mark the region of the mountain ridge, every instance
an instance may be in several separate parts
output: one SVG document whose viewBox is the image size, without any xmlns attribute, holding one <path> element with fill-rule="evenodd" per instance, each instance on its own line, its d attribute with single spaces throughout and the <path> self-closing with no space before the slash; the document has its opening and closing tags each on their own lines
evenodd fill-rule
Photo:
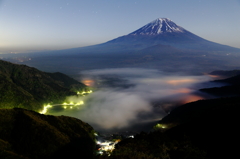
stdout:
<svg viewBox="0 0 240 159">
<path fill-rule="evenodd" d="M 64 100 L 68 96 L 77 94 L 77 92 L 82 90 L 87 89 L 87 86 L 61 73 L 46 73 L 34 68 L 24 65 L 14 64 L 6 61 L 0 60 L 0 108 L 12 108 L 16 107 L 28 109 L 38 111 L 42 109 L 43 105 L 51 102 L 57 101 L 59 102 Z"/>
<path fill-rule="evenodd" d="M 155 20 L 134 31 L 131 33 L 119 37 L 106 42 L 105 45 L 112 44 L 123 45 L 127 43 L 132 45 L 141 45 L 148 44 L 148 47 L 152 45 L 160 44 L 165 45 L 170 45 L 177 48 L 182 49 L 204 50 L 217 51 L 223 51 L 227 50 L 236 51 L 240 51 L 240 49 L 212 42 L 196 35 L 178 25 L 169 19 L 167 18 L 159 18 Z"/>
<path fill-rule="evenodd" d="M 187 67 L 189 73 L 198 70 L 198 73 L 207 72 L 215 70 L 224 69 L 231 70 L 240 68 L 239 63 L 240 53 L 240 49 L 212 42 L 196 35 L 179 26 L 169 19 L 163 18 L 151 22 L 136 30 L 127 34 L 100 44 L 90 46 L 68 49 L 43 53 L 29 54 L 27 56 L 32 59 L 24 61 L 23 63 L 43 70 L 60 71 L 65 73 L 78 74 L 79 70 L 122 67 L 145 67 L 164 70 L 166 67 L 166 71 L 181 71 Z M 146 56 L 154 56 L 154 58 L 146 58 Z M 168 51 L 166 46 L 170 46 Z M 15 62 L 13 58 L 9 60 Z M 169 64 L 167 68 L 165 64 Z"/>
</svg>

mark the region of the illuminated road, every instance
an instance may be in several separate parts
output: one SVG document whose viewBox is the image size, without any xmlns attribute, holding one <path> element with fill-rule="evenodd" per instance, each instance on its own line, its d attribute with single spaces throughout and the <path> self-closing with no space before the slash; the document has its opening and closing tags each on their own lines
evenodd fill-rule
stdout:
<svg viewBox="0 0 240 159">
<path fill-rule="evenodd" d="M 43 109 L 38 113 L 42 114 L 46 114 L 48 111 L 50 109 L 57 106 L 63 106 L 64 109 L 72 109 L 80 106 L 84 104 L 84 101 L 78 101 L 80 102 L 75 103 L 77 102 L 68 102 L 70 103 L 65 102 L 61 104 L 48 104 L 43 106 Z M 91 90 L 87 90 L 89 91 L 85 91 L 79 92 L 81 91 L 76 92 L 77 94 L 78 95 L 83 96 L 87 95 L 91 93 L 93 93 L 93 91 Z"/>
<path fill-rule="evenodd" d="M 43 106 L 43 110 L 38 113 L 42 114 L 46 114 L 48 111 L 50 109 L 57 106 L 63 106 L 64 109 L 72 109 L 80 106 L 84 104 L 84 103 L 85 102 L 81 101 L 77 103 L 71 103 L 73 102 L 69 103 L 58 104 L 50 105 L 51 104 L 45 105 Z"/>
</svg>

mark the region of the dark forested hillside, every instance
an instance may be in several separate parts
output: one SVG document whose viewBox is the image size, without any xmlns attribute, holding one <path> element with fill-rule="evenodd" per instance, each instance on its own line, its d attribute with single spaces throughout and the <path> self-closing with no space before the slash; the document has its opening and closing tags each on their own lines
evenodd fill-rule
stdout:
<svg viewBox="0 0 240 159">
<path fill-rule="evenodd" d="M 57 117 L 53 116 L 42 115 L 37 113 L 36 112 L 18 108 L 12 109 L 0 109 L 0 126 L 0 158 L 3 159 L 9 158 L 12 159 L 26 159 L 61 158 L 74 158 L 78 155 L 78 158 L 92 158 L 94 154 L 95 148 L 95 141 L 94 131 L 92 127 L 78 119 L 70 117 L 62 116 Z"/>
<path fill-rule="evenodd" d="M 23 65 L 12 64 L 12 63 L 0 60 L 0 108 L 11 108 L 16 107 L 29 109 L 34 110 L 38 110 L 42 108 L 43 103 L 57 102 L 64 101 L 65 97 L 71 95 L 75 95 L 77 91 L 80 91 L 87 88 L 85 85 L 63 74 L 59 73 L 46 73 L 38 70 L 34 68 Z"/>
<path fill-rule="evenodd" d="M 132 138 L 125 139 L 118 144 L 110 157 L 105 156 L 105 158 L 118 159 L 137 159 L 141 158 L 148 159 L 207 159 L 230 158 L 235 158 L 233 157 L 239 154 L 236 146 L 239 136 L 238 123 L 238 119 L 240 107 L 240 97 L 232 97 L 230 98 L 223 98 L 219 99 L 203 100 L 186 104 L 177 108 L 159 122 L 156 126 L 155 131 L 147 133 L 141 132 L 143 133 L 138 134 Z M 104 158 L 103 156 L 98 158 Z"/>
</svg>

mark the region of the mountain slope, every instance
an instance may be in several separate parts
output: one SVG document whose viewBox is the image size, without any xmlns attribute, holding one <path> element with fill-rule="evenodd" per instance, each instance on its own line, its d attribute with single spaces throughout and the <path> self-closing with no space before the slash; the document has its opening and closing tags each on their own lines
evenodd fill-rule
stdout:
<svg viewBox="0 0 240 159">
<path fill-rule="evenodd" d="M 85 53 L 119 53 L 130 52 L 139 50 L 144 49 L 156 45 L 167 45 L 181 49 L 185 50 L 210 51 L 221 51 L 240 52 L 240 49 L 224 45 L 209 41 L 198 36 L 183 28 L 167 18 L 159 18 L 155 20 L 134 31 L 130 33 L 100 44 L 89 46 L 77 48 L 69 49 L 61 51 L 56 51 L 55 53 L 61 54 L 67 51 L 69 55 L 70 54 Z"/>
<path fill-rule="evenodd" d="M 85 85 L 63 74 L 59 73 L 46 73 L 38 70 L 34 68 L 23 65 L 12 64 L 12 63 L 0 60 L 0 108 L 11 108 L 16 107 L 29 109 L 39 111 L 37 110 L 41 109 L 44 103 L 46 104 L 52 102 L 60 102 L 64 100 L 66 96 L 72 95 L 76 95 L 76 92 L 86 89 Z"/>
<path fill-rule="evenodd" d="M 163 118 L 160 122 L 162 125 L 169 126 L 174 125 L 176 126 L 166 131 L 167 133 L 176 139 L 182 139 L 187 136 L 191 139 L 192 143 L 198 147 L 208 152 L 208 158 L 233 158 L 238 152 L 235 146 L 235 142 L 238 137 L 239 132 L 238 127 L 238 116 L 239 109 L 240 97 L 224 98 L 205 100 L 189 103 L 179 107 L 173 110 L 170 114 Z"/>
<path fill-rule="evenodd" d="M 239 69 L 240 49 L 212 42 L 204 39 L 194 34 L 179 26 L 169 19 L 165 18 L 159 18 L 128 34 L 111 40 L 101 44 L 84 47 L 53 51 L 44 53 L 42 52 L 33 54 L 23 55 L 32 59 L 23 63 L 44 70 L 59 71 L 70 74 L 77 74 L 79 71 L 89 69 L 113 68 L 122 67 L 145 67 L 164 70 L 162 71 L 185 71 L 186 68 L 188 72 L 197 72 L 199 73 L 222 69 Z"/>
<path fill-rule="evenodd" d="M 23 109 L 15 108 L 13 109 L 0 109 L 0 152 L 0 158 L 29 159 L 56 158 L 75 158 L 77 154 L 78 158 L 89 158 L 93 157 L 95 146 L 95 141 L 94 131 L 92 127 L 78 119 L 70 117 L 62 116 L 58 116 L 60 117 L 42 115 L 35 112 Z"/>
<path fill-rule="evenodd" d="M 238 154 L 238 147 L 235 146 L 239 137 L 238 122 L 238 113 L 240 108 L 239 106 L 240 98 L 232 97 L 233 98 L 228 98 L 205 100 L 190 103 L 180 106 L 173 110 L 156 125 L 159 129 L 146 133 L 142 132 L 134 136 L 134 138 L 128 138 L 123 140 L 116 145 L 112 155 L 108 158 L 115 159 L 122 159 L 126 158 L 133 159 L 137 158 L 156 159 L 207 159 L 230 158 L 235 158 Z"/>
<path fill-rule="evenodd" d="M 132 49 L 141 49 L 155 45 L 160 44 L 164 45 L 168 45 L 181 49 L 203 50 L 206 51 L 240 51 L 240 49 L 235 48 L 211 42 L 200 37 L 188 31 L 180 26 L 179 26 L 169 19 L 165 18 L 159 18 L 149 23 L 137 30 L 127 35 L 114 39 L 103 44 L 101 45 L 104 46 L 115 47 L 119 49 L 121 47 L 125 45 L 130 47 Z"/>
</svg>

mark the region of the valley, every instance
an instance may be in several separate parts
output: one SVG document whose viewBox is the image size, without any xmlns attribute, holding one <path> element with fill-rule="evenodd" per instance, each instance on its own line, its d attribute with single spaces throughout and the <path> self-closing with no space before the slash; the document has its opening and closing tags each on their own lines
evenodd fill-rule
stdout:
<svg viewBox="0 0 240 159">
<path fill-rule="evenodd" d="M 78 95 L 66 97 L 64 104 L 49 104 L 44 106 L 45 110 L 44 114 L 53 115 L 63 115 L 75 117 L 87 122 L 94 127 L 96 131 L 107 133 L 115 133 L 127 131 L 132 131 L 136 132 L 145 131 L 151 131 L 156 122 L 165 116 L 174 108 L 183 104 L 204 99 L 214 98 L 214 95 L 207 94 L 198 90 L 202 88 L 219 87 L 226 84 L 216 83 L 209 82 L 217 78 L 215 78 L 205 75 L 177 75 L 174 73 L 167 73 L 154 69 L 129 68 L 110 69 L 106 69 L 88 70 L 79 75 L 83 80 L 82 81 L 89 85 L 93 91 L 84 92 L 84 97 L 79 91 Z"/>
<path fill-rule="evenodd" d="M 232 143 L 237 138 L 237 114 L 239 107 L 239 71 L 240 49 L 220 44 L 206 40 L 194 34 L 179 26 L 169 19 L 165 18 L 158 18 L 135 31 L 104 43 L 91 46 L 61 50 L 14 54 L 1 54 L 0 67 L 0 112 L 4 118 L 0 118 L 0 122 L 3 127 L 0 130 L 0 157 L 15 157 L 20 159 L 33 158 L 67 158 L 70 151 L 72 157 L 80 151 L 89 158 L 132 158 L 164 158 L 168 159 L 183 158 L 214 158 L 223 156 L 227 158 L 236 152 Z M 52 144 L 46 150 L 44 146 L 48 142 Z M 21 147 L 27 143 L 32 146 Z M 216 134 L 222 136 L 220 141 Z M 96 133 L 100 134 L 97 139 Z M 113 147 L 117 148 L 112 151 Z M 219 149 L 222 153 L 218 153 Z"/>
</svg>

